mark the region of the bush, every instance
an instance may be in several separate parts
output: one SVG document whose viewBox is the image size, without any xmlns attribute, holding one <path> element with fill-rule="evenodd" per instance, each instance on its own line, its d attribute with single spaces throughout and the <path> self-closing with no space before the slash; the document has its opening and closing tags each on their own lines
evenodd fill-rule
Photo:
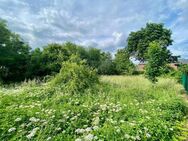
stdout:
<svg viewBox="0 0 188 141">
<path fill-rule="evenodd" d="M 62 67 L 59 73 L 55 77 L 52 81 L 52 85 L 60 85 L 66 92 L 73 93 L 82 92 L 87 89 L 92 87 L 99 82 L 98 77 L 95 70 L 93 70 L 89 67 L 87 66 L 85 61 L 80 59 L 78 56 L 74 55 L 75 56 L 71 56 L 71 58 L 67 61 L 63 62 Z"/>
</svg>

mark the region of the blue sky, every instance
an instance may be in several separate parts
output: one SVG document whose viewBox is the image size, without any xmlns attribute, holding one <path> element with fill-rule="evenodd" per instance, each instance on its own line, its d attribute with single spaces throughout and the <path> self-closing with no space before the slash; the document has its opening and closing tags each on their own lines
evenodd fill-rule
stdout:
<svg viewBox="0 0 188 141">
<path fill-rule="evenodd" d="M 62 43 L 66 41 L 71 41 L 80 45 L 97 47 L 105 51 L 109 51 L 113 53 L 119 48 L 125 47 L 127 38 L 130 32 L 138 30 L 148 22 L 164 23 L 167 28 L 171 29 L 173 33 L 172 37 L 174 41 L 173 45 L 168 48 L 176 55 L 180 55 L 184 58 L 188 58 L 188 0 L 0 0 L 0 18 L 5 19 L 8 23 L 11 30 L 21 35 L 22 38 L 30 44 L 32 48 L 40 47 L 52 42 Z"/>
</svg>

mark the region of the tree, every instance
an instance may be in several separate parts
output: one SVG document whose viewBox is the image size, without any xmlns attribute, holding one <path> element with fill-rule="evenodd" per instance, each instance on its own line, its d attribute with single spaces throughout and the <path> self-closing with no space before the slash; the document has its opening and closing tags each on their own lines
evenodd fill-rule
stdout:
<svg viewBox="0 0 188 141">
<path fill-rule="evenodd" d="M 115 55 L 115 60 L 114 60 L 116 68 L 117 73 L 120 74 L 128 74 L 133 73 L 134 67 L 133 63 L 130 61 L 128 51 L 127 53 L 126 49 L 119 49 Z"/>
<path fill-rule="evenodd" d="M 172 34 L 171 30 L 165 28 L 163 24 L 151 23 L 147 23 L 145 28 L 141 28 L 141 29 L 135 32 L 131 32 L 129 35 L 127 40 L 128 44 L 127 50 L 129 54 L 134 56 L 137 60 L 142 61 L 148 60 L 147 59 L 147 53 L 149 46 L 150 43 L 154 41 L 155 41 L 159 42 L 162 46 L 166 48 L 170 45 L 172 45 L 173 40 L 171 38 L 171 34 Z M 177 57 L 171 57 L 172 55 L 169 50 L 169 60 L 173 61 L 175 59 L 176 61 Z"/>
<path fill-rule="evenodd" d="M 98 73 L 104 75 L 109 75 L 116 74 L 115 64 L 110 53 L 106 53 L 104 51 L 101 55 L 101 62 L 98 68 Z"/>
<path fill-rule="evenodd" d="M 102 50 L 94 48 L 90 48 L 87 50 L 88 54 L 88 58 L 86 59 L 89 66 L 91 66 L 93 68 L 98 69 L 99 65 L 100 67 L 101 61 L 101 54 L 102 56 L 101 51 Z"/>
<path fill-rule="evenodd" d="M 25 79 L 28 66 L 29 56 L 30 48 L 28 44 L 24 43 L 24 42 L 20 37 L 19 35 L 11 32 L 8 28 L 5 21 L 0 21 L 0 79 L 5 82 L 16 81 L 20 81 L 24 79 Z"/>
<path fill-rule="evenodd" d="M 31 79 L 35 78 L 39 78 L 44 76 L 46 75 L 46 71 L 45 68 L 46 68 L 43 60 L 42 51 L 41 52 L 40 48 L 37 48 L 33 50 L 30 54 L 31 54 L 30 57 L 29 66 L 28 64 L 27 78 L 31 78 Z"/>
<path fill-rule="evenodd" d="M 163 72 L 164 68 L 165 68 L 168 61 L 168 50 L 165 49 L 167 48 L 161 47 L 162 45 L 158 42 L 154 41 L 149 44 L 149 48 L 147 53 L 148 59 L 148 61 L 146 65 L 146 71 L 145 73 L 147 78 L 153 82 L 157 82 L 157 77 L 161 75 Z"/>
</svg>

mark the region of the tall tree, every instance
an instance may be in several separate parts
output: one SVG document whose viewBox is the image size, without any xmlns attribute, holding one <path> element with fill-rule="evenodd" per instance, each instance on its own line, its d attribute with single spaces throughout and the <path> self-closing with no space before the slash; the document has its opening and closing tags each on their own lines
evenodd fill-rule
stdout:
<svg viewBox="0 0 188 141">
<path fill-rule="evenodd" d="M 173 41 L 171 38 L 171 34 L 172 34 L 171 30 L 165 28 L 163 24 L 151 23 L 147 23 L 145 28 L 141 28 L 141 29 L 135 32 L 131 32 L 127 40 L 128 41 L 128 45 L 127 50 L 129 54 L 134 56 L 137 59 L 141 61 L 145 61 L 147 58 L 147 53 L 149 46 L 150 43 L 154 41 L 155 41 L 159 42 L 162 46 L 163 47 L 167 48 L 170 44 L 171 46 Z M 173 59 L 171 54 L 169 50 L 169 60 L 171 59 Z M 176 59 L 175 57 L 174 59 Z M 174 60 L 170 60 L 172 61 Z"/>
<path fill-rule="evenodd" d="M 153 82 L 156 82 L 157 81 L 157 77 L 161 75 L 163 72 L 164 68 L 165 68 L 168 61 L 168 51 L 164 48 L 162 48 L 160 43 L 155 41 L 149 44 L 149 48 L 147 53 L 148 59 L 148 63 L 146 65 L 146 71 L 145 73 L 147 78 Z"/>
<path fill-rule="evenodd" d="M 134 65 L 133 64 L 130 60 L 129 57 L 130 57 L 127 51 L 125 50 L 127 49 L 119 49 L 115 55 L 115 59 L 114 60 L 116 68 L 117 73 L 120 74 L 128 74 L 132 73 L 134 69 Z"/>
<path fill-rule="evenodd" d="M 19 35 L 14 33 L 9 30 L 7 26 L 5 21 L 0 21 L 0 79 L 2 79 L 4 81 L 18 81 L 22 80 L 26 77 L 27 67 L 28 64 L 30 47 L 21 39 Z"/>
</svg>

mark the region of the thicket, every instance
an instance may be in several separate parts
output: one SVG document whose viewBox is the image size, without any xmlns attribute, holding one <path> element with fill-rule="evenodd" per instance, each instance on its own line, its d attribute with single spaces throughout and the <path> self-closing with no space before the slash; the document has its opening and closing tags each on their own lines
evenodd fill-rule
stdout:
<svg viewBox="0 0 188 141">
<path fill-rule="evenodd" d="M 60 72 L 56 75 L 54 79 L 52 79 L 51 84 L 53 86 L 60 86 L 65 92 L 74 94 L 80 92 L 82 92 L 87 89 L 93 87 L 98 83 L 99 83 L 98 74 L 97 76 L 96 70 L 94 70 L 87 65 L 85 60 L 81 60 L 79 56 L 74 55 L 67 61 L 63 62 Z"/>
</svg>

